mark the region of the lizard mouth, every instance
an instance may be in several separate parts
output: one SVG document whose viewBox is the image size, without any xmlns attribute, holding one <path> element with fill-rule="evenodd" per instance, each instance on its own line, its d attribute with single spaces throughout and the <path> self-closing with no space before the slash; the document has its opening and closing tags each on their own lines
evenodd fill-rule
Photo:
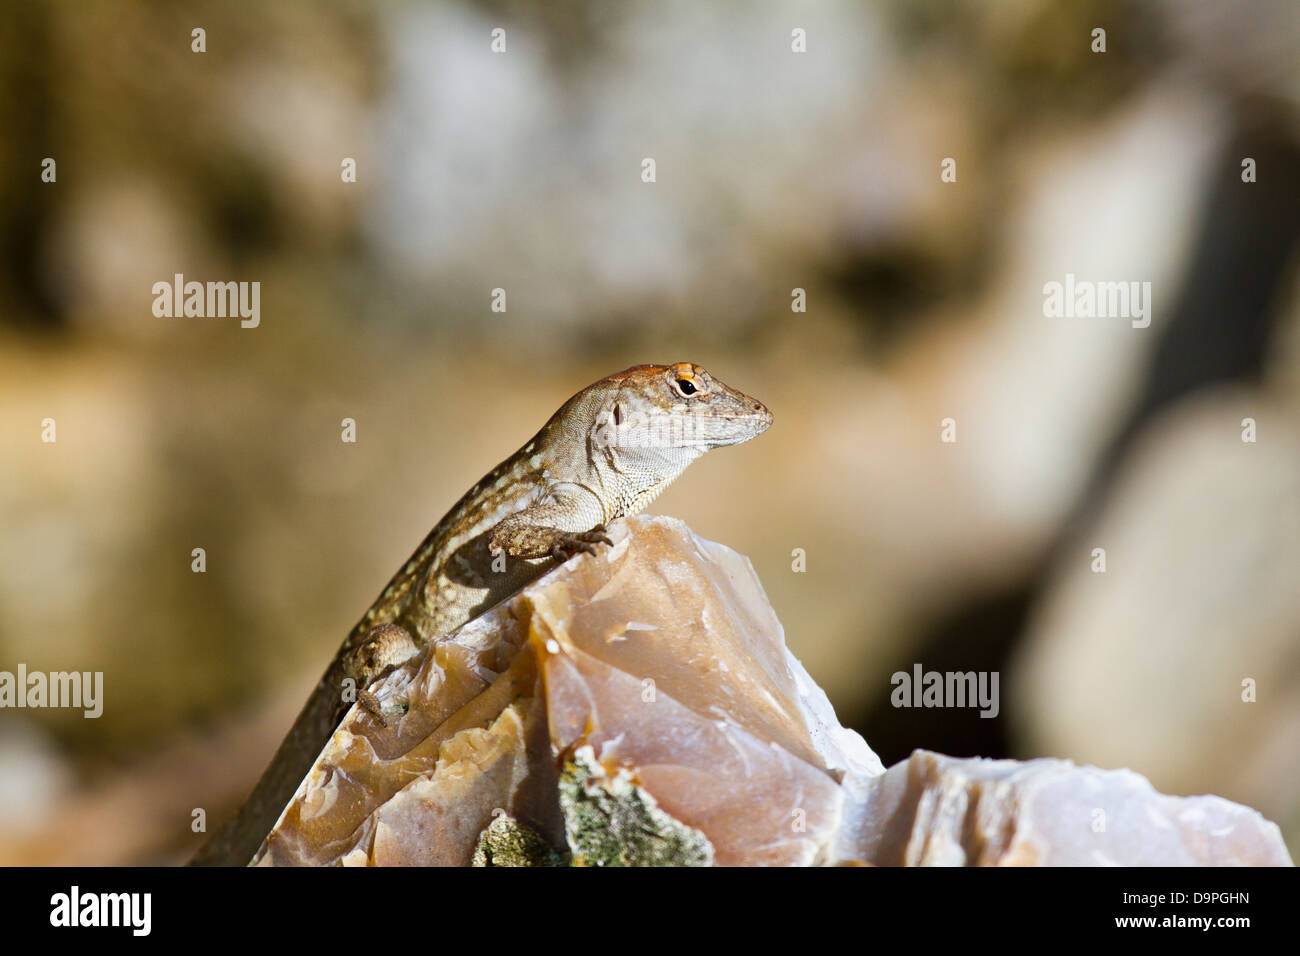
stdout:
<svg viewBox="0 0 1300 956">
<path fill-rule="evenodd" d="M 759 410 L 751 414 L 731 415 L 722 419 L 724 426 L 722 434 L 707 437 L 691 444 L 708 444 L 716 446 L 734 445 L 746 442 L 765 432 L 772 425 L 773 417 L 766 408 L 759 406 Z"/>
<path fill-rule="evenodd" d="M 754 436 L 764 433 L 771 425 L 773 421 L 773 415 L 763 404 L 755 400 L 751 404 L 751 414 L 729 417 L 728 421 L 745 423 L 754 430 Z"/>
</svg>

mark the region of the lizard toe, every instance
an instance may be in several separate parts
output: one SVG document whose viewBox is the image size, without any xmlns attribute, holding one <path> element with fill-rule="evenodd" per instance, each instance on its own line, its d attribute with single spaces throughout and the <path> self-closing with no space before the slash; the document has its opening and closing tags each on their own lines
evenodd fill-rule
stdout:
<svg viewBox="0 0 1300 956">
<path fill-rule="evenodd" d="M 367 712 L 383 727 L 389 727 L 388 717 L 384 714 L 382 706 L 376 695 L 367 690 L 362 690 L 358 696 L 358 701 Z"/>
</svg>

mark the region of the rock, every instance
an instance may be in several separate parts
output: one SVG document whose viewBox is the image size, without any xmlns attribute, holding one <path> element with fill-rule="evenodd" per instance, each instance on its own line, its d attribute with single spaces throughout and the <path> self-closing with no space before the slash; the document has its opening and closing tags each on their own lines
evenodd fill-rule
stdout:
<svg viewBox="0 0 1300 956">
<path fill-rule="evenodd" d="M 1300 836 L 1300 670 L 1295 666 L 1300 619 L 1300 427 L 1295 402 L 1254 388 L 1223 388 L 1185 399 L 1152 423 L 1124 464 L 1106 504 L 1047 584 L 1008 683 L 1011 696 L 1024 704 L 1008 712 L 1016 720 L 1022 750 L 1060 754 L 1084 763 L 1138 768 L 1166 793 L 1216 793 L 1247 804 L 1282 823 L 1293 845 Z M 1242 442 L 1242 419 L 1258 421 L 1258 442 Z M 1106 549 L 1106 573 L 1094 573 L 1092 548 Z"/>
<path fill-rule="evenodd" d="M 707 835 L 720 865 L 816 863 L 838 824 L 842 800 L 839 777 L 879 775 L 884 769 L 858 736 L 839 728 L 824 697 L 784 647 L 783 632 L 747 560 L 721 546 L 696 538 L 680 521 L 634 519 L 635 538 L 619 537 L 605 563 L 580 562 L 569 580 L 530 589 L 531 624 L 542 663 L 552 748 L 562 755 L 590 745 L 605 768 L 633 767 L 638 781 L 668 814 Z"/>
<path fill-rule="evenodd" d="M 572 861 L 574 866 L 616 866 L 639 865 L 712 866 L 715 858 L 712 845 L 701 831 L 686 826 L 660 810 L 652 795 L 634 782 L 632 772 L 620 767 L 611 776 L 597 760 L 590 746 L 581 746 L 574 754 L 561 777 L 559 796 L 566 823 L 566 837 L 573 854 Z"/>
<path fill-rule="evenodd" d="M 469 865 L 480 833 L 492 822 L 494 811 L 504 810 L 556 846 L 563 846 L 563 827 L 554 795 L 558 778 L 547 740 L 543 710 L 536 706 L 537 676 L 535 655 L 522 652 L 526 636 L 503 604 L 435 645 L 374 687 L 385 697 L 396 695 L 411 702 L 408 714 L 384 729 L 365 710 L 352 708 L 252 862 L 259 865 L 364 864 Z"/>
<path fill-rule="evenodd" d="M 854 844 L 861 860 L 878 865 L 1008 865 L 1037 866 L 1170 865 L 1292 865 L 1277 826 L 1253 810 L 1213 796 L 1175 797 L 1158 794 L 1145 778 L 1129 770 L 1101 770 L 1054 759 L 1014 760 L 959 759 L 919 750 L 877 779 L 851 817 L 857 825 L 847 827 L 837 850 L 851 853 Z"/>
<path fill-rule="evenodd" d="M 825 696 L 785 647 L 781 628 L 748 561 L 725 547 L 699 539 L 679 520 L 639 517 L 613 524 L 613 546 L 566 563 L 486 614 L 433 645 L 371 688 L 384 700 L 408 702 L 408 713 L 385 729 L 358 707 L 349 712 L 255 858 L 254 864 L 469 865 L 502 811 L 556 850 L 569 849 L 576 862 L 598 865 L 617 863 L 811 864 L 826 857 L 844 805 L 841 779 L 863 782 L 885 769 L 859 736 L 840 727 Z M 652 839 L 596 839 L 600 819 L 612 834 L 650 831 Z"/>
<path fill-rule="evenodd" d="M 493 821 L 481 835 L 473 856 L 472 865 L 476 867 L 503 867 L 564 866 L 570 862 L 568 855 L 554 852 L 542 837 L 507 814 L 502 813 L 494 817 Z"/>
<path fill-rule="evenodd" d="M 840 727 L 825 696 L 784 646 L 782 630 L 747 559 L 696 536 L 679 520 L 639 517 L 612 524 L 613 546 L 570 560 L 370 687 L 390 706 L 405 700 L 408 711 L 386 728 L 356 706 L 344 719 L 255 858 L 256 865 L 312 864 L 529 866 L 907 864 L 1039 865 L 1289 863 L 1276 827 L 1253 811 L 1214 797 L 1162 797 L 1137 773 L 1075 767 L 1067 762 L 959 760 L 921 751 L 887 772 L 859 735 Z"/>
</svg>

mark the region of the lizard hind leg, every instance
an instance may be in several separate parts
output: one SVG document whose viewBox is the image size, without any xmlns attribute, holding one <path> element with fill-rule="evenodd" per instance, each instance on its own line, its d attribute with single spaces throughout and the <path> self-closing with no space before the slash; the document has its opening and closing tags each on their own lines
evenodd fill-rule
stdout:
<svg viewBox="0 0 1300 956">
<path fill-rule="evenodd" d="M 418 645 L 409 632 L 396 624 L 382 622 L 366 631 L 357 647 L 344 660 L 344 674 L 355 681 L 358 691 L 357 700 L 382 726 L 387 727 L 402 711 L 389 713 L 384 710 L 377 696 L 368 689 L 369 685 L 418 653 Z"/>
</svg>

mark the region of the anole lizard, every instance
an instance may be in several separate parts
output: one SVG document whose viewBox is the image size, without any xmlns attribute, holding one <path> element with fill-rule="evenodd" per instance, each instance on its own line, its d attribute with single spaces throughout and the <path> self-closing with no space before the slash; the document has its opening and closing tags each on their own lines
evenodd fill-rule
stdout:
<svg viewBox="0 0 1300 956">
<path fill-rule="evenodd" d="M 349 634 L 238 816 L 209 839 L 190 865 L 243 865 L 250 860 L 351 704 L 347 689 L 382 724 L 391 718 L 366 687 L 427 644 L 459 628 L 562 561 L 607 542 L 605 524 L 644 509 L 693 461 L 713 448 L 742 443 L 766 431 L 773 417 L 762 403 L 724 385 L 697 364 L 638 365 L 595 382 L 569 399 L 531 440 L 472 487 L 426 537 Z"/>
</svg>

